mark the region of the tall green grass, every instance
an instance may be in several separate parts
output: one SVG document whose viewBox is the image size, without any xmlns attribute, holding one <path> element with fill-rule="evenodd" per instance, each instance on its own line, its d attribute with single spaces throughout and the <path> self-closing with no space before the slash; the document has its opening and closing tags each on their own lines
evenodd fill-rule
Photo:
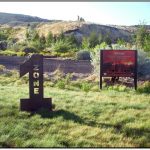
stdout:
<svg viewBox="0 0 150 150">
<path fill-rule="evenodd" d="M 125 90 L 121 91 L 114 89 L 105 89 L 101 91 L 100 90 L 95 92 L 90 90 L 86 91 L 74 88 L 67 88 L 61 89 L 57 86 L 51 87 L 47 84 L 44 90 L 44 97 L 52 97 L 53 104 L 55 104 L 55 108 L 51 113 L 47 110 L 41 109 L 37 113 L 31 114 L 27 112 L 21 112 L 19 109 L 20 98 L 28 98 L 29 96 L 28 85 L 25 78 L 22 82 L 14 76 L 13 77 L 1 76 L 0 81 L 0 147 L 71 147 L 150 147 L 150 98 L 149 94 L 136 92 L 133 90 Z"/>
</svg>

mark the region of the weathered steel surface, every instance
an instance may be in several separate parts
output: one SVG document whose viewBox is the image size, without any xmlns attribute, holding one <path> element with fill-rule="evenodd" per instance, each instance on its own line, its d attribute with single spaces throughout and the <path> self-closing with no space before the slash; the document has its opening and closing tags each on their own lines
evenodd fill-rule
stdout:
<svg viewBox="0 0 150 150">
<path fill-rule="evenodd" d="M 49 110 L 52 110 L 52 105 L 51 98 L 43 98 L 43 56 L 41 55 L 35 54 L 31 56 L 31 58 L 21 65 L 20 66 L 20 77 L 21 77 L 27 73 L 29 73 L 29 92 L 30 98 L 28 99 L 21 99 L 20 108 L 23 111 L 36 111 L 41 108 L 49 108 Z"/>
</svg>

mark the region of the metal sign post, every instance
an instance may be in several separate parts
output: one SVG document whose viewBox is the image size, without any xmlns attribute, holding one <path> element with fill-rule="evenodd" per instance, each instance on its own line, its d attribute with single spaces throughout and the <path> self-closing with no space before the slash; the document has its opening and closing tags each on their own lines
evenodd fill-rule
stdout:
<svg viewBox="0 0 150 150">
<path fill-rule="evenodd" d="M 31 56 L 31 58 L 21 65 L 20 66 L 20 77 L 24 76 L 27 73 L 29 73 L 29 92 L 30 98 L 28 99 L 21 99 L 20 102 L 20 107 L 21 111 L 36 111 L 41 108 L 46 108 L 50 110 L 52 110 L 52 99 L 50 98 L 43 98 L 43 56 L 38 54 L 35 54 Z"/>
<path fill-rule="evenodd" d="M 102 77 L 129 77 L 134 78 L 134 82 L 135 90 L 137 89 L 137 51 L 135 50 L 101 50 L 100 53 L 100 89 L 102 89 Z"/>
</svg>

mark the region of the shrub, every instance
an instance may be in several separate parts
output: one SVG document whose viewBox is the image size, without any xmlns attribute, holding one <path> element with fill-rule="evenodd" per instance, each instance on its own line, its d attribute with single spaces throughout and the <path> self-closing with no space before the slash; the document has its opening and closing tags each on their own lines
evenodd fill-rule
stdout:
<svg viewBox="0 0 150 150">
<path fill-rule="evenodd" d="M 22 49 L 22 45 L 17 43 L 13 44 L 10 46 L 9 44 L 9 48 L 13 51 L 18 52 Z"/>
<path fill-rule="evenodd" d="M 7 48 L 7 42 L 5 41 L 0 41 L 0 50 L 6 50 Z"/>
<path fill-rule="evenodd" d="M 50 31 L 47 36 L 46 41 L 46 45 L 47 47 L 51 47 L 52 43 L 54 43 L 54 38 L 52 32 Z"/>
<path fill-rule="evenodd" d="M 98 43 L 99 45 L 98 34 L 97 36 L 96 31 L 95 33 L 94 31 L 90 33 L 89 38 L 89 46 L 90 48 L 94 48 Z"/>
<path fill-rule="evenodd" d="M 120 92 L 124 92 L 128 89 L 127 88 L 125 85 L 121 85 L 117 84 L 113 86 L 109 86 L 108 89 L 109 90 L 114 90 Z"/>
<path fill-rule="evenodd" d="M 9 56 L 16 56 L 17 55 L 16 52 L 15 52 L 11 50 L 4 50 L 6 51 L 2 51 L 1 50 L 0 55 Z"/>
<path fill-rule="evenodd" d="M 148 81 L 146 82 L 137 89 L 137 92 L 140 93 L 145 93 L 150 94 L 150 82 Z"/>
<path fill-rule="evenodd" d="M 80 84 L 83 83 L 79 80 L 75 81 L 73 81 L 71 82 L 71 86 L 81 89 L 82 85 Z"/>
<path fill-rule="evenodd" d="M 5 31 L 0 30 L 0 41 L 7 40 L 8 36 L 9 35 L 5 33 Z"/>
<path fill-rule="evenodd" d="M 6 68 L 4 65 L 0 65 L 0 72 L 3 72 Z"/>
<path fill-rule="evenodd" d="M 58 80 L 56 84 L 57 87 L 61 89 L 64 89 L 66 84 L 65 85 L 65 81 L 63 80 Z"/>
<path fill-rule="evenodd" d="M 36 49 L 32 47 L 27 47 L 23 48 L 22 52 L 24 52 L 26 54 L 31 53 L 35 53 L 36 51 Z"/>
<path fill-rule="evenodd" d="M 53 73 L 53 78 L 50 78 L 55 82 L 62 79 L 63 77 L 64 79 L 64 73 L 63 72 L 59 67 L 58 65 L 58 67 Z"/>
<path fill-rule="evenodd" d="M 150 63 L 150 59 L 147 55 L 147 53 L 142 51 L 143 50 L 138 50 L 138 77 L 141 78 L 147 78 L 145 77 L 150 76 L 150 72 L 149 67 Z"/>
<path fill-rule="evenodd" d="M 16 52 L 17 56 L 25 56 L 25 52 L 17 52 L 17 54 Z"/>
<path fill-rule="evenodd" d="M 54 56 L 58 57 L 71 58 L 75 58 L 76 54 L 76 52 L 72 51 L 71 51 L 64 53 L 62 53 L 58 52 L 60 53 L 54 52 L 52 52 L 51 55 Z"/>
<path fill-rule="evenodd" d="M 91 84 L 86 82 L 83 82 L 81 85 L 81 89 L 86 92 L 88 92 L 91 88 Z"/>
<path fill-rule="evenodd" d="M 82 48 L 84 49 L 88 49 L 90 44 L 89 43 L 89 39 L 87 37 L 83 37 L 82 40 Z"/>
<path fill-rule="evenodd" d="M 101 43 L 101 44 L 94 46 L 96 47 L 92 50 L 91 55 L 91 63 L 93 66 L 93 73 L 99 77 L 100 71 L 100 50 L 105 49 L 110 49 L 110 47 L 104 42 Z"/>
<path fill-rule="evenodd" d="M 72 76 L 71 72 L 70 74 L 69 72 L 65 77 L 65 84 L 68 84 L 66 85 L 70 84 Z"/>
<path fill-rule="evenodd" d="M 77 52 L 76 57 L 77 60 L 91 60 L 90 52 L 85 50 L 80 50 L 82 51 Z"/>
<path fill-rule="evenodd" d="M 68 43 L 62 40 L 58 40 L 58 41 L 55 42 L 57 43 L 52 44 L 52 48 L 54 51 L 60 53 L 58 52 L 62 53 L 65 53 L 69 51 L 71 47 L 70 43 Z"/>
<path fill-rule="evenodd" d="M 92 87 L 91 90 L 91 91 L 98 92 L 100 91 L 100 89 L 98 85 L 96 85 Z"/>
</svg>

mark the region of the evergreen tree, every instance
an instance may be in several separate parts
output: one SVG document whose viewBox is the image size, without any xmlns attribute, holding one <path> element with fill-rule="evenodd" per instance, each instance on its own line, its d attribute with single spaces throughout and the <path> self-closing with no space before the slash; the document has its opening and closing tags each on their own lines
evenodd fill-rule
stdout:
<svg viewBox="0 0 150 150">
<path fill-rule="evenodd" d="M 112 43 L 110 38 L 109 35 L 107 35 L 104 37 L 104 41 L 108 46 L 112 47 L 111 46 Z"/>
<path fill-rule="evenodd" d="M 125 41 L 122 39 L 118 38 L 117 43 L 119 46 L 124 45 L 125 45 Z"/>
<path fill-rule="evenodd" d="M 144 42 L 145 40 L 148 35 L 148 33 L 145 26 L 144 25 L 140 25 L 140 26 L 136 32 L 135 34 L 136 42 L 136 43 L 139 48 L 143 48 L 144 46 Z"/>
<path fill-rule="evenodd" d="M 57 38 L 57 40 L 65 41 L 63 40 L 65 40 L 65 36 L 62 30 L 60 34 Z"/>
<path fill-rule="evenodd" d="M 69 43 L 70 43 L 70 44 L 72 47 L 73 48 L 79 47 L 79 44 L 77 40 L 73 34 L 67 36 L 65 41 Z"/>
<path fill-rule="evenodd" d="M 54 38 L 52 33 L 51 30 L 48 34 L 46 41 L 46 45 L 47 47 L 51 47 L 52 45 L 53 42 L 54 44 Z"/>
<path fill-rule="evenodd" d="M 90 33 L 89 40 L 89 46 L 90 48 L 94 48 L 98 43 L 99 45 L 99 40 L 97 35 L 96 32 L 95 33 L 94 31 Z"/>
<path fill-rule="evenodd" d="M 45 36 L 42 35 L 40 38 L 41 49 L 42 48 L 43 50 L 46 46 L 46 41 Z"/>
<path fill-rule="evenodd" d="M 82 48 L 85 49 L 89 49 L 89 44 L 90 46 L 89 41 L 88 37 L 83 37 L 82 40 Z"/>
<path fill-rule="evenodd" d="M 98 42 L 99 44 L 103 42 L 103 38 L 102 34 L 99 34 L 98 37 Z"/>
</svg>

